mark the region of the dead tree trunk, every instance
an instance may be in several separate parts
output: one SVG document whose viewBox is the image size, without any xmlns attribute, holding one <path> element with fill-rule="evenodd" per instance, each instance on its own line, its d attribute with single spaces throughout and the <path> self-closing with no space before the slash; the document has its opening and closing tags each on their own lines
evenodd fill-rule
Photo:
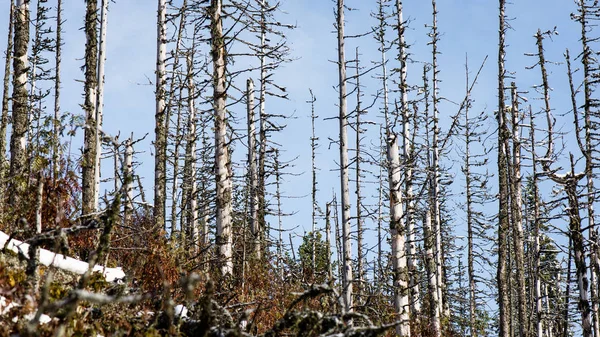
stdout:
<svg viewBox="0 0 600 337">
<path fill-rule="evenodd" d="M 519 332 L 520 336 L 529 336 L 529 317 L 527 307 L 527 296 L 525 278 L 524 246 L 522 216 L 522 194 L 521 171 L 521 134 L 519 108 L 516 84 L 512 81 L 511 86 L 511 105 L 512 145 L 513 143 L 511 168 L 509 171 L 511 209 L 510 213 L 512 222 L 513 246 L 515 258 L 515 262 L 517 290 L 517 298 L 519 321 Z"/>
<path fill-rule="evenodd" d="M 498 294 L 499 316 L 499 337 L 509 337 L 510 331 L 510 323 L 511 309 L 509 304 L 508 275 L 508 242 L 507 238 L 509 230 L 509 220 L 508 207 L 509 203 L 508 186 L 507 157 L 507 150 L 505 147 L 505 141 L 510 136 L 506 134 L 504 82 L 506 72 L 504 63 L 505 55 L 505 33 L 506 29 L 505 20 L 505 0 L 499 0 L 499 36 L 498 59 L 498 110 L 497 114 L 498 130 L 498 175 L 499 183 L 498 204 L 499 208 L 498 219 L 499 223 L 498 234 L 498 257 L 497 274 Z"/>
<path fill-rule="evenodd" d="M 343 261 L 340 262 L 343 264 L 342 287 L 343 289 L 342 294 L 345 313 L 352 312 L 353 302 L 353 283 L 350 228 L 350 216 L 349 173 L 348 146 L 347 128 L 348 122 L 347 116 L 346 91 L 347 82 L 346 71 L 344 24 L 344 0 L 337 0 L 336 21 L 338 48 L 339 97 L 339 136 L 340 158 L 341 195 L 342 217 Z"/>
<path fill-rule="evenodd" d="M 13 67 L 12 122 L 12 129 L 10 149 L 11 160 L 10 161 L 10 170 L 11 184 L 10 205 L 17 206 L 26 185 L 26 178 L 24 174 L 26 167 L 27 160 L 26 155 L 26 141 L 28 110 L 27 76 L 29 67 L 28 60 L 29 18 L 29 0 L 15 0 Z"/>
<path fill-rule="evenodd" d="M 96 175 L 97 141 L 96 137 L 98 125 L 96 110 L 97 106 L 98 74 L 98 5 L 97 0 L 87 0 L 85 29 L 86 39 L 85 66 L 85 81 L 84 88 L 85 94 L 84 108 L 86 115 L 86 127 L 84 133 L 84 149 L 82 157 L 82 215 L 88 215 L 97 211 L 94 203 L 96 192 L 96 183 L 95 179 Z"/>
<path fill-rule="evenodd" d="M 254 83 L 251 79 L 247 79 L 247 85 L 246 94 L 248 126 L 248 164 L 249 198 L 249 205 L 250 217 L 249 215 L 250 228 L 252 236 L 252 242 L 254 257 L 259 260 L 261 259 L 261 250 L 259 208 L 259 204 L 258 173 L 256 165 L 256 145 L 254 101 Z"/>
<path fill-rule="evenodd" d="M 166 0 L 158 0 L 157 19 L 157 49 L 155 102 L 156 100 L 155 119 L 155 160 L 154 183 L 154 205 L 153 214 L 156 228 L 165 228 L 166 206 L 166 166 L 167 144 L 167 136 L 165 112 L 166 80 L 166 47 L 167 39 L 166 16 Z"/>
<path fill-rule="evenodd" d="M 211 22 L 211 51 L 213 66 L 213 102 L 215 126 L 216 206 L 216 242 L 220 267 L 222 275 L 231 275 L 233 271 L 231 226 L 232 222 L 232 188 L 231 165 L 229 153 L 229 144 L 227 136 L 228 121 L 226 107 L 227 90 L 226 77 L 226 52 L 222 22 L 222 0 L 212 0 L 209 11 Z"/>
<path fill-rule="evenodd" d="M 186 83 L 188 94 L 187 102 L 188 114 L 187 137 L 186 141 L 185 170 L 184 184 L 186 185 L 186 222 L 188 242 L 192 256 L 195 256 L 199 249 L 199 236 L 198 207 L 196 179 L 196 139 L 197 141 L 196 128 L 197 122 L 195 100 L 196 92 L 194 78 L 194 70 L 193 57 L 195 49 L 193 44 L 192 49 L 186 58 L 187 68 L 187 79 Z"/>
<path fill-rule="evenodd" d="M 5 63 L 3 85 L 2 107 L 0 123 L 0 151 L 2 151 L 0 155 L 0 182 L 3 191 L 6 187 L 5 180 L 7 173 L 6 143 L 6 138 L 8 122 L 9 102 L 10 75 L 11 73 L 10 68 L 13 52 L 13 42 L 14 16 L 14 4 L 11 0 L 10 4 L 9 17 L 9 22 Z M 2 200 L 4 199 L 4 193 L 0 191 Z"/>
</svg>

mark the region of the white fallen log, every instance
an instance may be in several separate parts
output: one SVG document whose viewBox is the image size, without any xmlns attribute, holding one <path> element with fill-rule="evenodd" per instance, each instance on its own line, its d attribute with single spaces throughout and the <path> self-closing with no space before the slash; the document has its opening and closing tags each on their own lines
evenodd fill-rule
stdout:
<svg viewBox="0 0 600 337">
<path fill-rule="evenodd" d="M 86 262 L 49 251 L 45 249 L 40 249 L 39 263 L 50 268 L 50 266 L 66 271 L 77 274 L 82 275 L 88 270 L 89 264 Z M 13 238 L 6 244 L 9 238 L 9 236 L 0 230 L 0 249 L 6 246 L 7 249 L 19 254 L 23 254 L 27 259 L 29 256 L 29 245 Z M 99 272 L 105 277 L 106 281 L 111 282 L 125 278 L 125 274 L 121 267 L 113 268 L 106 268 L 100 265 L 95 265 L 93 271 Z"/>
</svg>

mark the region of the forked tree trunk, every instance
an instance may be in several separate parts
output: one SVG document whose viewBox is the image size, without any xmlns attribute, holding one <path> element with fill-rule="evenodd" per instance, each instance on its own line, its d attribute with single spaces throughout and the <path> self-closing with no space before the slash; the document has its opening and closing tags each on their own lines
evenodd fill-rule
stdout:
<svg viewBox="0 0 600 337">
<path fill-rule="evenodd" d="M 227 88 L 225 66 L 226 52 L 222 22 L 222 0 L 211 0 L 210 11 L 211 50 L 213 66 L 213 103 L 215 123 L 215 150 L 216 182 L 216 241 L 219 263 L 222 275 L 233 274 L 231 225 L 232 221 L 232 187 L 231 164 L 229 156 L 229 143 L 227 139 L 227 113 L 226 108 Z"/>
</svg>

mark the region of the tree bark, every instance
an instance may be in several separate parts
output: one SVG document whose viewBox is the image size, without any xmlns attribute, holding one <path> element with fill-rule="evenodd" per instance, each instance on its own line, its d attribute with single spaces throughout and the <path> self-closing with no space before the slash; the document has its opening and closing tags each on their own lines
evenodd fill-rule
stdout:
<svg viewBox="0 0 600 337">
<path fill-rule="evenodd" d="M 507 237 L 509 229 L 509 220 L 508 207 L 509 201 L 508 188 L 507 155 L 505 144 L 507 138 L 505 122 L 504 82 L 505 74 L 505 67 L 504 63 L 505 55 L 505 0 L 499 0 L 499 36 L 498 59 L 498 110 L 497 114 L 498 130 L 498 161 L 497 159 L 499 184 L 498 203 L 499 210 L 498 217 L 499 224 L 498 233 L 498 258 L 497 273 L 498 295 L 499 317 L 499 337 L 509 337 L 510 331 L 510 321 L 511 311 L 509 303 L 508 280 L 509 282 L 507 265 L 508 255 L 508 242 Z"/>
<path fill-rule="evenodd" d="M 345 47 L 344 24 L 344 0 L 337 0 L 336 20 L 338 49 L 339 98 L 339 140 L 340 162 L 341 196 L 342 216 L 343 265 L 342 284 L 342 294 L 345 313 L 352 312 L 353 302 L 353 284 L 350 227 L 350 204 L 349 181 L 348 144 L 347 130 L 348 121 L 347 117 L 346 88 L 347 83 L 346 70 Z"/>
<path fill-rule="evenodd" d="M 12 129 L 10 149 L 11 158 L 10 165 L 11 188 L 10 203 L 13 206 L 17 206 L 24 191 L 27 182 L 24 176 L 27 161 L 26 154 L 26 142 L 28 107 L 27 77 L 29 68 L 28 59 L 29 19 L 29 0 L 15 0 L 13 67 L 12 122 Z"/>
<path fill-rule="evenodd" d="M 229 153 L 229 143 L 227 137 L 227 128 L 228 124 L 226 106 L 227 91 L 226 76 L 226 51 L 223 33 L 222 18 L 222 0 L 211 0 L 210 13 L 211 25 L 211 38 L 213 69 L 213 105 L 215 116 L 215 132 L 216 194 L 216 242 L 220 267 L 222 275 L 231 275 L 233 271 L 231 226 L 232 220 L 232 186 L 231 165 Z"/>
<path fill-rule="evenodd" d="M 102 149 L 101 135 L 103 122 L 104 100 L 105 65 L 106 61 L 106 38 L 108 19 L 108 0 L 102 0 L 100 28 L 100 38 L 98 60 L 98 85 L 96 105 L 96 120 L 95 141 L 96 151 L 94 161 L 95 172 L 94 179 L 95 183 L 93 204 L 95 209 L 98 209 L 99 203 L 100 178 L 101 174 L 100 169 L 100 160 Z"/>
<path fill-rule="evenodd" d="M 85 65 L 85 81 L 84 88 L 85 94 L 84 108 L 86 115 L 86 127 L 84 133 L 84 148 L 82 158 L 82 215 L 89 215 L 98 211 L 94 204 L 96 193 L 96 176 L 97 140 L 98 124 L 96 110 L 98 83 L 98 22 L 98 4 L 97 0 L 87 0 L 85 28 L 86 40 Z"/>
<path fill-rule="evenodd" d="M 510 183 L 511 201 L 511 209 L 510 213 L 512 222 L 513 245 L 515 260 L 517 291 L 518 300 L 517 298 L 519 321 L 519 335 L 523 337 L 529 337 L 529 317 L 527 307 L 527 296 L 525 279 L 524 244 L 523 236 L 522 211 L 521 157 L 520 121 L 517 91 L 516 85 L 513 81 L 511 84 L 511 113 L 512 135 L 512 160 L 509 178 Z"/>
<path fill-rule="evenodd" d="M 252 244 L 254 257 L 260 260 L 261 258 L 260 221 L 259 216 L 259 190 L 258 181 L 259 181 L 256 163 L 256 144 L 254 102 L 254 82 L 248 78 L 246 88 L 247 118 L 248 136 L 248 159 L 249 203 L 249 210 L 250 214 L 249 218 L 250 228 L 252 236 Z"/>
<path fill-rule="evenodd" d="M 2 151 L 0 155 L 0 184 L 3 186 L 2 191 L 6 188 L 5 181 L 7 174 L 6 142 L 6 138 L 8 122 L 10 77 L 11 73 L 10 63 L 11 63 L 13 52 L 13 41 L 14 17 L 15 9 L 14 4 L 11 0 L 10 4 L 9 17 L 9 22 L 6 53 L 5 58 L 5 63 L 3 83 L 2 107 L 0 123 L 0 151 Z M 4 192 L 0 192 L 1 196 L 4 201 Z"/>
<path fill-rule="evenodd" d="M 156 228 L 165 228 L 166 206 L 166 174 L 167 136 L 165 112 L 166 80 L 166 45 L 167 41 L 166 14 L 166 0 L 158 0 L 157 19 L 157 45 L 156 84 L 155 97 L 156 102 L 155 117 L 155 161 L 154 184 L 154 206 L 153 213 Z"/>
</svg>

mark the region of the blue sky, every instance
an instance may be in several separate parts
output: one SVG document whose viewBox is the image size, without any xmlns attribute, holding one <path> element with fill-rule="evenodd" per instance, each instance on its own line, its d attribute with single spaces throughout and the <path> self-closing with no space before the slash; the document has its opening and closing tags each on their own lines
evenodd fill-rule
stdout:
<svg viewBox="0 0 600 337">
<path fill-rule="evenodd" d="M 298 157 L 291 171 L 302 175 L 285 177 L 284 193 L 290 196 L 307 196 L 299 199 L 288 199 L 284 204 L 284 211 L 296 213 L 284 220 L 286 226 L 301 235 L 303 229 L 310 230 L 310 108 L 307 102 L 310 87 L 317 97 L 316 110 L 321 119 L 317 125 L 320 146 L 317 161 L 319 168 L 319 201 L 323 208 L 333 189 L 339 196 L 339 179 L 335 171 L 338 155 L 335 144 L 329 144 L 328 137 L 337 138 L 337 121 L 323 119 L 337 115 L 336 101 L 337 67 L 331 60 L 337 59 L 336 38 L 333 29 L 335 2 L 326 0 L 284 0 L 281 8 L 288 13 L 279 17 L 282 22 L 296 23 L 298 27 L 287 35 L 293 55 L 297 60 L 282 67 L 275 75 L 280 84 L 288 88 L 289 101 L 275 100 L 267 102 L 267 108 L 273 113 L 282 113 L 295 116 L 283 134 L 273 138 L 285 149 L 283 161 Z M 120 0 L 110 4 L 107 45 L 106 82 L 104 130 L 110 134 L 122 133 L 121 140 L 133 132 L 138 138 L 149 132 L 147 139 L 137 145 L 139 167 L 136 172 L 143 177 L 147 196 L 152 195 L 153 168 L 154 90 L 148 79 L 154 79 L 156 2 L 147 0 Z M 458 103 L 464 96 L 464 61 L 468 53 L 472 77 L 486 55 L 490 57 L 473 92 L 474 110 L 492 112 L 497 104 L 496 90 L 498 6 L 495 0 L 439 0 L 439 30 L 442 34 L 440 44 L 441 96 Z M 509 23 L 515 29 L 508 32 L 507 68 L 515 73 L 519 87 L 533 93 L 532 85 L 539 83 L 539 70 L 525 70 L 536 60 L 523 54 L 536 51 L 534 36 L 537 29 L 549 30 L 557 26 L 558 35 L 553 36 L 553 41 L 546 40 L 547 60 L 562 62 L 565 47 L 571 48 L 573 57 L 579 53 L 579 25 L 568 18 L 575 9 L 574 2 L 561 0 L 540 0 L 536 1 L 516 1 L 508 6 L 507 15 L 516 18 Z M 82 74 L 79 68 L 83 63 L 85 41 L 83 33 L 84 1 L 65 1 L 65 43 L 63 57 L 63 76 L 62 106 L 65 111 L 81 114 L 82 92 Z M 404 12 L 411 25 L 406 37 L 414 63 L 409 66 L 409 82 L 416 85 L 420 82 L 423 61 L 431 61 L 426 26 L 432 20 L 429 1 L 405 1 Z M 348 0 L 347 5 L 358 10 L 347 13 L 347 34 L 352 35 L 364 32 L 376 24 L 370 13 L 376 10 L 375 0 Z M 561 114 L 569 111 L 564 63 L 550 67 L 555 93 L 560 95 L 562 102 L 554 100 L 555 107 Z M 368 66 L 380 57 L 373 38 L 364 38 L 347 42 L 348 59 L 352 58 L 356 46 L 360 47 L 363 65 Z M 6 45 L 8 5 L 4 4 L 0 17 L 0 50 L 4 51 Z M 376 79 L 364 78 L 365 102 L 370 101 L 380 85 Z M 445 102 L 442 106 L 442 132 L 446 118 L 456 112 L 456 106 Z M 365 118 L 379 121 L 379 102 Z M 368 142 L 377 143 L 378 128 L 370 128 Z M 232 107 L 232 113 L 245 117 L 244 107 Z M 572 122 L 567 119 L 558 123 L 568 130 Z M 372 204 L 373 187 L 366 189 Z M 109 171 L 112 163 L 108 161 L 103 165 Z M 461 178 L 457 176 L 456 187 L 460 188 Z M 387 58 L 393 60 L 392 50 Z"/>
</svg>

